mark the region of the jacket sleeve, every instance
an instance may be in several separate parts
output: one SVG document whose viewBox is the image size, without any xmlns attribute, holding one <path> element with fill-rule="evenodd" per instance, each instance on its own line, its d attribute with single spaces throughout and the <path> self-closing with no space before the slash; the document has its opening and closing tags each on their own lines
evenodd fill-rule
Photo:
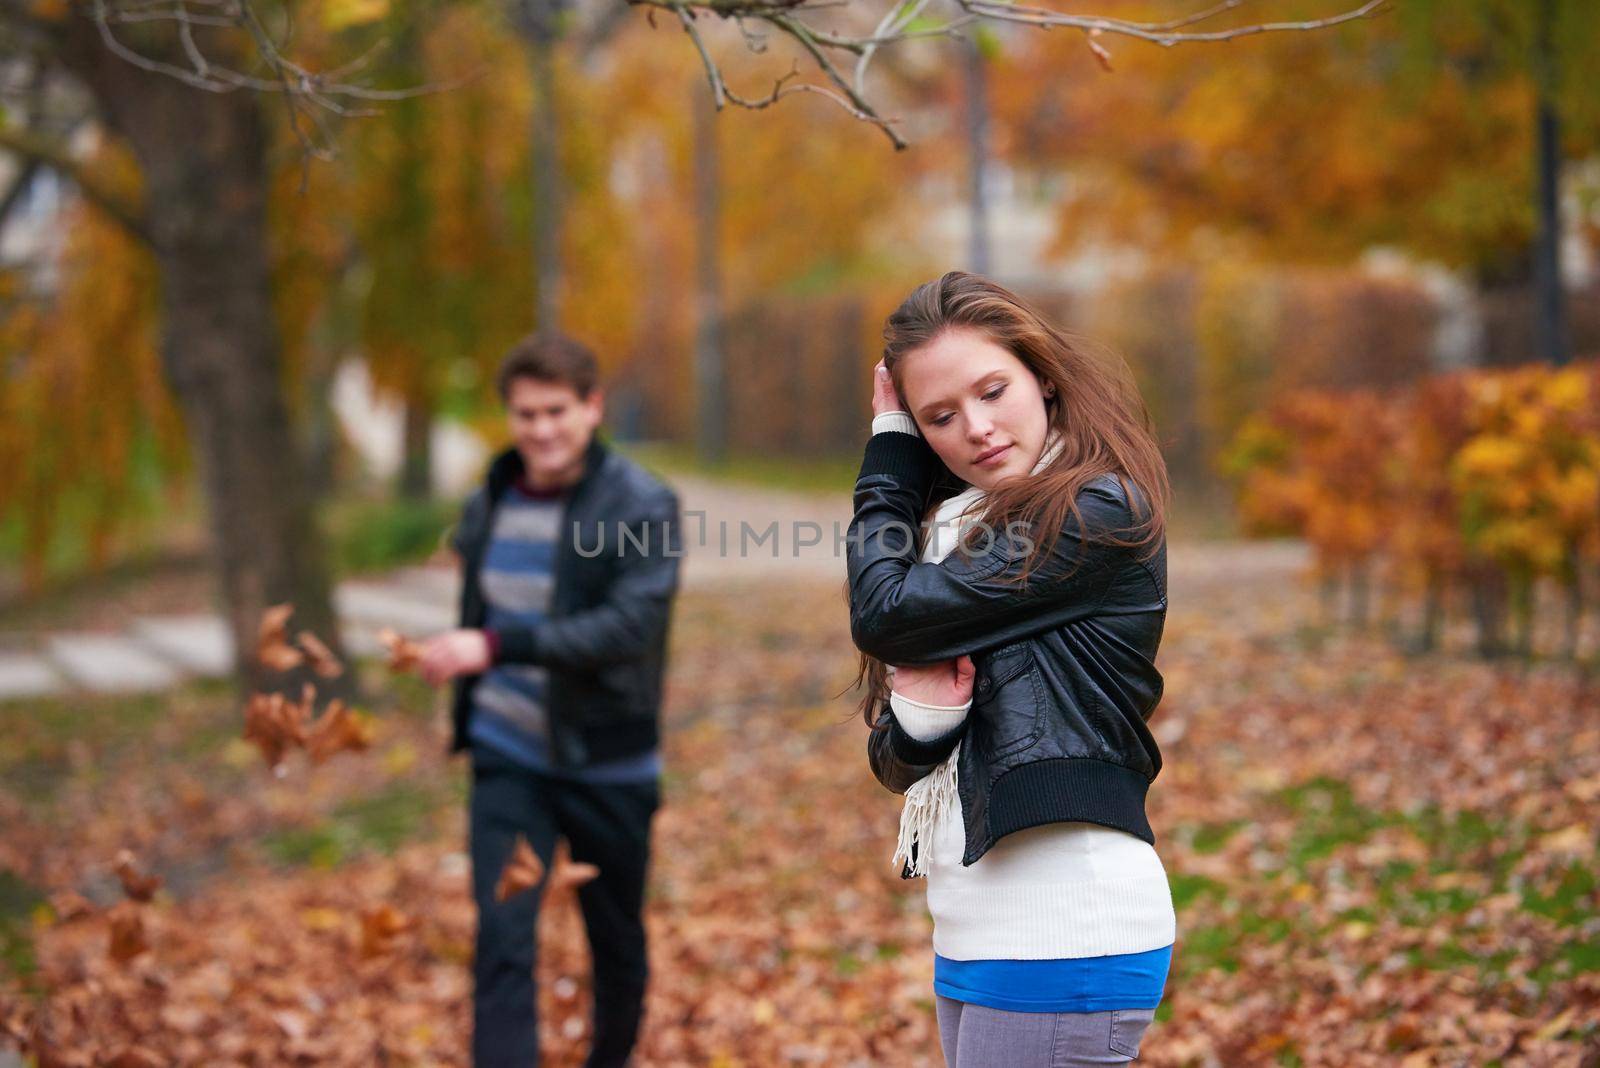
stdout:
<svg viewBox="0 0 1600 1068">
<path fill-rule="evenodd" d="M 678 499 L 668 491 L 627 526 L 628 533 L 617 532 L 618 570 L 604 602 L 592 608 L 558 617 L 545 619 L 530 627 L 508 626 L 497 628 L 499 639 L 498 662 L 528 664 L 582 671 L 637 659 L 648 652 L 668 628 L 672 599 L 677 589 L 682 549 Z"/>
<path fill-rule="evenodd" d="M 993 531 L 986 553 L 953 552 L 940 563 L 915 562 L 913 536 L 940 463 L 924 440 L 903 434 L 877 434 L 870 438 L 854 494 L 854 516 L 846 543 L 852 639 L 861 651 L 891 664 L 934 662 L 1012 642 L 1095 614 L 1131 550 L 1097 541 L 1069 518 L 1049 557 L 1039 563 L 1023 587 L 1012 581 L 1023 567 L 1029 546 L 1021 535 L 1014 539 L 1005 531 Z M 1127 530 L 1131 517 L 1122 501 L 1099 491 L 1085 491 L 1078 497 L 1084 525 L 1090 532 Z"/>
<path fill-rule="evenodd" d="M 481 537 L 482 528 L 487 519 L 488 498 L 487 491 L 480 486 L 470 494 L 463 505 L 462 513 L 455 525 L 446 534 L 446 545 L 464 560 L 469 545 L 474 538 Z"/>
<path fill-rule="evenodd" d="M 876 726 L 868 734 L 868 760 L 875 777 L 888 789 L 898 794 L 904 794 L 914 783 L 928 775 L 946 759 L 968 728 L 966 718 L 946 734 L 928 741 L 919 741 L 906 732 L 895 719 L 892 711 L 884 708 Z"/>
</svg>

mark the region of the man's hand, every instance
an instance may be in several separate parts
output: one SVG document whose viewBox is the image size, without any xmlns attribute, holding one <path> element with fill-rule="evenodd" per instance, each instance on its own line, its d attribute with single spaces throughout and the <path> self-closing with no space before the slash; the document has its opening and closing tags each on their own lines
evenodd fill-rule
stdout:
<svg viewBox="0 0 1600 1068">
<path fill-rule="evenodd" d="M 892 690 L 902 696 L 927 705 L 953 707 L 967 704 L 972 698 L 975 668 L 969 656 L 964 655 L 955 659 L 931 665 L 909 665 L 893 667 Z"/>
<path fill-rule="evenodd" d="M 424 679 L 431 685 L 438 685 L 456 677 L 481 673 L 489 667 L 491 662 L 489 642 L 483 631 L 476 629 L 458 629 L 433 637 L 423 644 L 419 668 Z"/>
</svg>

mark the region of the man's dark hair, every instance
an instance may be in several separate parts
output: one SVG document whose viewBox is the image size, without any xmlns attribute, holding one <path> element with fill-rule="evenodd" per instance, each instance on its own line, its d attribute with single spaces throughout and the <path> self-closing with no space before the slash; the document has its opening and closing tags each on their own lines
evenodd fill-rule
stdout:
<svg viewBox="0 0 1600 1068">
<path fill-rule="evenodd" d="M 563 334 L 542 332 L 527 336 L 515 344 L 503 359 L 497 375 L 497 386 L 502 402 L 508 401 L 511 385 L 517 378 L 528 378 L 547 383 L 569 385 L 581 399 L 587 399 L 598 381 L 598 366 L 593 352 L 579 340 Z"/>
</svg>

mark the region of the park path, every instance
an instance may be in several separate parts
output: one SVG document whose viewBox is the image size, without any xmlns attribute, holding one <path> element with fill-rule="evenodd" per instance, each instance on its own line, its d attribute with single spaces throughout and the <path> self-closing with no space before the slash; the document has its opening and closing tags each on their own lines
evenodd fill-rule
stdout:
<svg viewBox="0 0 1600 1068">
<path fill-rule="evenodd" d="M 777 490 L 690 477 L 673 478 L 684 512 L 684 591 L 749 588 L 754 593 L 769 583 L 819 582 L 844 586 L 843 537 L 851 517 L 848 494 L 825 495 Z M 165 690 L 193 678 L 223 677 L 230 673 L 232 657 L 225 625 L 219 615 L 197 613 L 137 616 L 122 632 L 56 632 L 33 635 L 28 648 L 0 652 L 0 700 L 78 692 L 133 693 Z M 426 635 L 453 626 L 458 577 L 453 567 L 444 564 L 401 568 L 387 575 L 344 580 L 334 595 L 344 647 L 357 657 L 378 654 L 377 631 L 388 626 L 410 635 Z M 1287 579 L 1303 570 L 1307 554 L 1299 544 L 1209 542 L 1174 544 L 1168 557 L 1175 592 L 1187 574 L 1237 570 L 1258 580 L 1268 571 Z"/>
</svg>

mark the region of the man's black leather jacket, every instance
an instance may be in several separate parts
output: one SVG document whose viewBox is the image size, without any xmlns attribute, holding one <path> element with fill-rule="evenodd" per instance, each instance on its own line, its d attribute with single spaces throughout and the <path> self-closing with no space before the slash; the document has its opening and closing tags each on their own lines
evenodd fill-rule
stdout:
<svg viewBox="0 0 1600 1068">
<path fill-rule="evenodd" d="M 963 864 L 974 864 L 999 838 L 1021 829 L 1059 821 L 1083 821 L 1117 828 L 1154 843 L 1144 808 L 1145 794 L 1161 765 L 1160 751 L 1145 724 L 1162 695 L 1162 679 L 1154 664 L 1167 608 L 1165 542 L 1155 552 L 1117 547 L 1096 537 L 1110 531 L 1127 541 L 1135 521 L 1119 478 L 1103 474 L 1080 490 L 1081 527 L 1069 518 L 1055 549 L 1020 588 L 1005 581 L 1020 572 L 1026 555 L 1008 532 L 995 531 L 987 552 L 953 552 L 939 564 L 918 562 L 910 536 L 922 519 L 937 478 L 949 476 L 931 448 L 919 435 L 885 431 L 871 437 L 854 492 L 855 512 L 847 545 L 852 636 L 859 649 L 890 664 L 928 663 L 970 654 L 975 664 L 973 708 L 961 726 L 935 741 L 918 741 L 904 731 L 885 707 L 868 741 L 870 764 L 881 783 L 899 793 L 936 768 L 959 742 L 958 779 L 966 842 Z"/>
<path fill-rule="evenodd" d="M 575 767 L 649 751 L 659 743 L 658 719 L 670 616 L 682 552 L 679 502 L 674 492 L 641 467 L 606 447 L 596 436 L 585 453 L 585 472 L 567 496 L 557 547 L 551 609 L 547 617 L 532 628 L 498 627 L 499 662 L 543 665 L 549 671 L 548 701 L 552 756 L 561 767 Z M 481 628 L 488 613 L 478 578 L 500 496 L 524 473 L 521 458 L 513 448 L 493 459 L 483 486 L 469 498 L 451 544 L 461 556 L 464 568 L 459 626 Z M 477 675 L 456 680 L 453 707 L 453 750 L 466 749 Z"/>
</svg>

